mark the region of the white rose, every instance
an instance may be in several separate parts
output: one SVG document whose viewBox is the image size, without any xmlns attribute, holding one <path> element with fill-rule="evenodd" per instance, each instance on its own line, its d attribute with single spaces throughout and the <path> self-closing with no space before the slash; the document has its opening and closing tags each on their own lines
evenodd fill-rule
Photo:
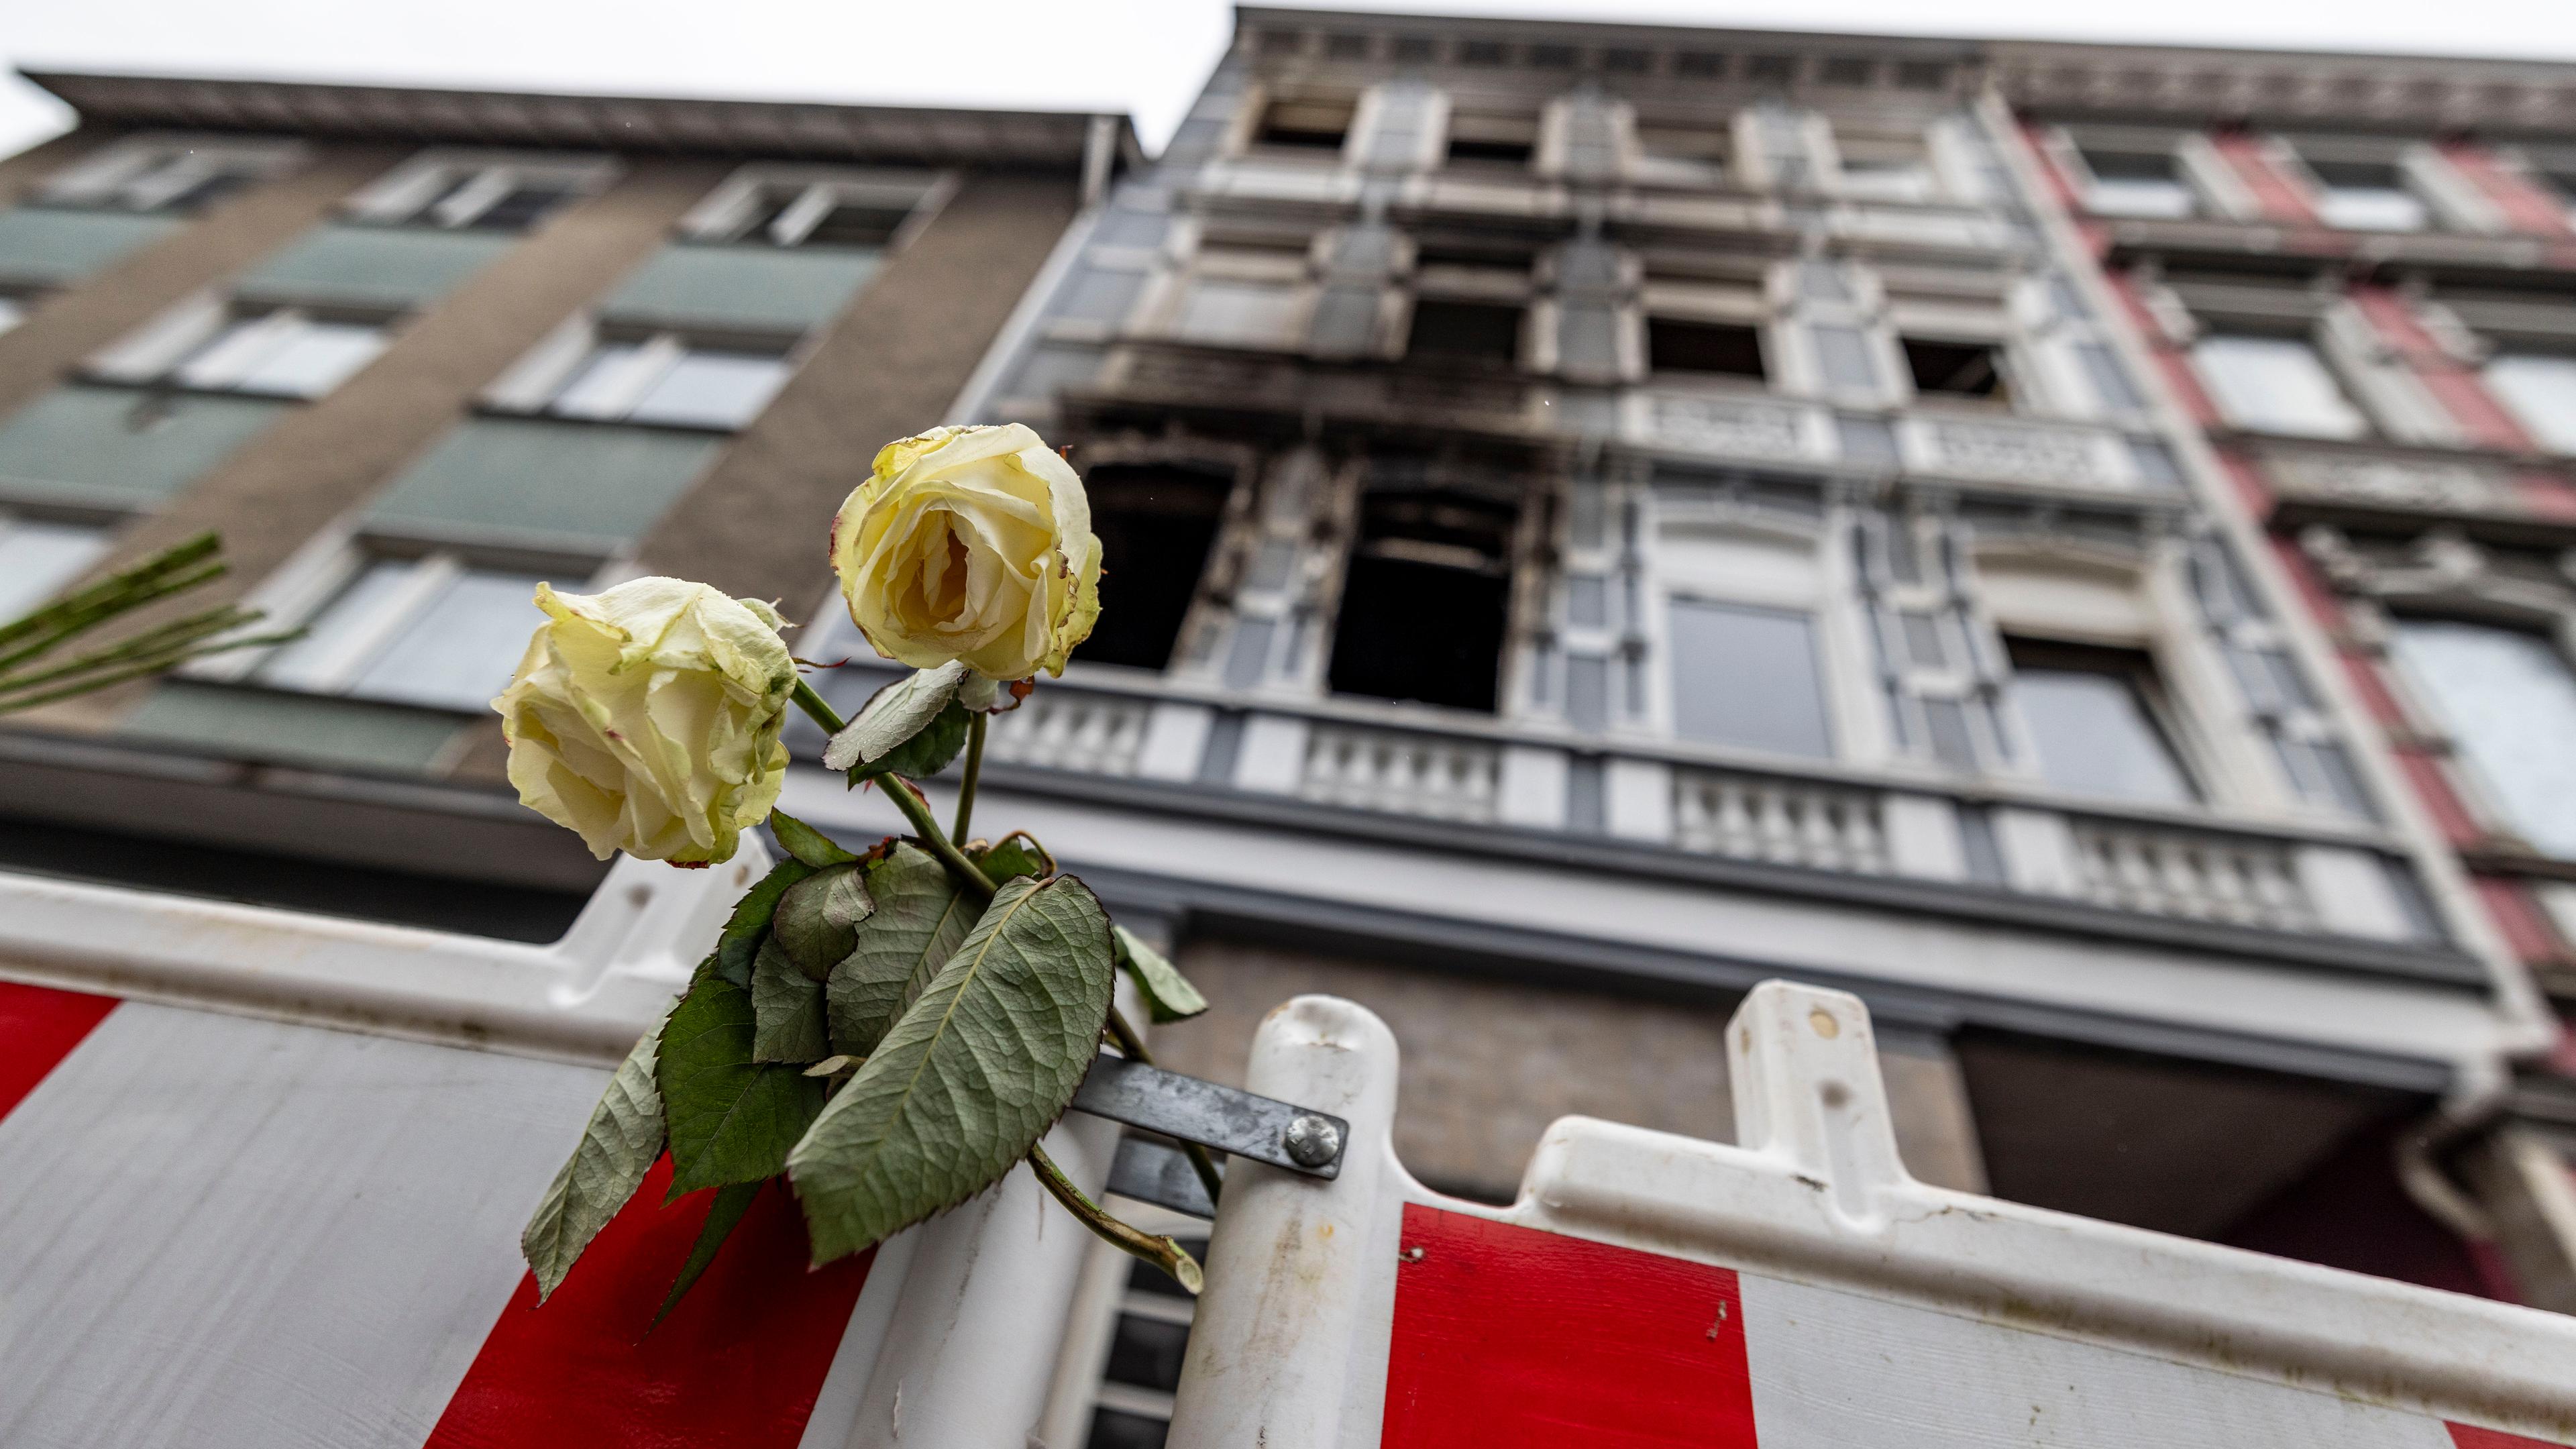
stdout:
<svg viewBox="0 0 2576 1449">
<path fill-rule="evenodd" d="M 523 803 L 578 833 L 600 860 L 620 849 L 638 857 L 697 867 L 730 859 L 741 831 L 765 817 L 779 794 L 789 754 L 778 738 L 798 673 L 778 630 L 784 621 L 766 603 L 735 600 L 709 586 L 650 576 L 590 596 L 562 595 L 541 582 L 534 600 L 551 618 L 537 629 L 510 685 L 492 704 L 503 716 L 510 778 Z"/>
<path fill-rule="evenodd" d="M 1019 680 L 1042 670 L 1060 675 L 1070 651 L 1089 634 L 1099 611 L 1100 550 L 1079 476 L 1029 428 L 1018 424 L 943 428 L 887 445 L 874 459 L 872 476 L 849 495 L 833 524 L 831 558 L 854 621 L 878 653 L 916 668 L 934 668 L 956 659 L 991 680 Z"/>
</svg>

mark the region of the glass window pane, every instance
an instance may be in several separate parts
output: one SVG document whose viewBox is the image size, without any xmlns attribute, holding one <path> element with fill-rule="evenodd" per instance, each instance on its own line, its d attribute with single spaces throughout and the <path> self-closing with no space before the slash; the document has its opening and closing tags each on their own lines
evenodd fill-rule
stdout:
<svg viewBox="0 0 2576 1449">
<path fill-rule="evenodd" d="M 472 570 L 422 607 L 359 675 L 349 692 L 385 700 L 464 710 L 480 710 L 505 687 L 542 616 L 530 601 L 541 576 Z"/>
<path fill-rule="evenodd" d="M 2400 231 L 2419 231 L 2427 228 L 2431 217 L 2424 203 L 2412 193 L 2395 186 L 2351 185 L 2329 185 L 2322 190 L 2316 204 L 2320 218 L 2330 226 L 2352 229 Z"/>
<path fill-rule="evenodd" d="M 559 388 L 551 405 L 553 410 L 566 416 L 609 419 L 623 414 L 633 390 L 633 373 L 644 349 L 637 343 L 612 342 L 599 344 Z"/>
<path fill-rule="evenodd" d="M 747 423 L 763 409 L 786 379 L 788 369 L 784 358 L 758 354 L 693 351 L 686 354 L 642 395 L 628 416 L 637 421 L 737 428 Z"/>
<path fill-rule="evenodd" d="M 2557 856 L 2576 858 L 2576 752 L 2567 747 L 2576 736 L 2576 679 L 2548 639 L 2516 630 L 2448 621 L 2400 620 L 2391 639 L 2397 659 L 2514 828 L 2534 846 Z"/>
<path fill-rule="evenodd" d="M 5 333 L 23 321 L 26 314 L 26 306 L 22 299 L 0 293 L 0 333 Z"/>
<path fill-rule="evenodd" d="M 2136 676 L 2119 669 L 2016 663 L 2010 690 L 2037 749 L 2042 775 L 2052 784 L 2075 793 L 2163 803 L 2186 803 L 2196 798 L 2176 756 L 2152 714 Z"/>
<path fill-rule="evenodd" d="M 1191 340 L 1229 344 L 1286 346 L 1296 341 L 1291 331 L 1296 319 L 1298 292 L 1295 288 L 1238 281 L 1201 278 L 1192 283 L 1182 306 L 1178 327 L 1181 334 Z"/>
<path fill-rule="evenodd" d="M 324 395 L 375 358 L 386 347 L 386 339 L 376 327 L 350 323 L 303 321 L 290 330 L 277 348 L 251 367 L 235 385 L 242 390 L 310 398 Z"/>
<path fill-rule="evenodd" d="M 0 523 L 0 621 L 11 620 L 33 609 L 75 578 L 106 550 L 107 530 L 94 525 L 27 521 Z"/>
<path fill-rule="evenodd" d="M 186 356 L 172 371 L 177 381 L 188 386 L 216 388 L 232 387 L 251 369 L 269 356 L 282 340 L 265 315 L 234 317 L 225 322 L 213 336 Z"/>
<path fill-rule="evenodd" d="M 2228 420 L 2247 429 L 2310 436 L 2352 438 L 2367 431 L 2364 419 L 2345 397 L 2337 381 L 2311 345 L 2296 338 L 2219 334 L 2204 338 L 2193 347 L 2194 360 Z"/>
<path fill-rule="evenodd" d="M 2087 207 L 2097 214 L 2134 218 L 2175 219 L 2191 217 L 2196 207 L 2193 195 L 2186 185 L 2172 177 L 2127 176 L 2098 176 L 2087 192 Z"/>
<path fill-rule="evenodd" d="M 306 620 L 307 634 L 268 657 L 255 677 L 279 688 L 317 690 L 334 689 L 353 650 L 359 649 L 387 625 L 386 610 L 394 605 L 417 564 L 407 560 L 374 560 L 335 597 Z"/>
<path fill-rule="evenodd" d="M 1670 601 L 1668 647 L 1672 686 L 1674 731 L 1679 736 L 1811 756 L 1830 756 L 1831 747 L 1810 619 L 1802 613 L 1675 598 Z"/>
<path fill-rule="evenodd" d="M 2576 453 L 2576 357 L 2567 356 L 2507 354 L 2493 359 L 2484 373 L 2491 388 L 2542 445 L 2560 452 Z"/>
</svg>

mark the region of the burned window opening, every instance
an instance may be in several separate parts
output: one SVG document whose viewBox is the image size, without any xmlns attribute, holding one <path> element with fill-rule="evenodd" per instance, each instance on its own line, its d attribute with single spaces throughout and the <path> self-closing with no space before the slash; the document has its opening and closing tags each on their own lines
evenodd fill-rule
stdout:
<svg viewBox="0 0 2576 1449">
<path fill-rule="evenodd" d="M 1518 359 L 1523 309 L 1510 304 L 1422 298 L 1414 304 L 1405 353 L 1410 358 L 1428 358 L 1501 367 L 1512 366 Z"/>
<path fill-rule="evenodd" d="M 1366 499 L 1345 577 L 1327 681 L 1334 692 L 1494 713 L 1497 707 L 1502 649 L 1507 630 L 1515 508 L 1449 489 L 1378 492 Z"/>
<path fill-rule="evenodd" d="M 1900 343 L 1917 393 L 1975 398 L 1998 402 L 2010 400 L 2001 366 L 1998 348 L 1990 344 L 1906 338 Z"/>
<path fill-rule="evenodd" d="M 1346 102 L 1283 100 L 1272 103 L 1264 113 L 1253 140 L 1257 146 L 1315 151 L 1339 151 L 1344 145 L 1355 107 Z"/>
<path fill-rule="evenodd" d="M 1158 670 L 1168 667 L 1209 556 L 1231 488 L 1230 476 L 1215 470 L 1172 465 L 1144 464 L 1098 466 L 1086 478 L 1094 531 L 1102 544 L 1101 616 L 1077 656 L 1084 661 Z"/>
<path fill-rule="evenodd" d="M 1650 316 L 1647 323 L 1649 363 L 1651 371 L 1717 374 L 1762 380 L 1767 377 L 1758 328 L 1749 326 Z"/>
</svg>

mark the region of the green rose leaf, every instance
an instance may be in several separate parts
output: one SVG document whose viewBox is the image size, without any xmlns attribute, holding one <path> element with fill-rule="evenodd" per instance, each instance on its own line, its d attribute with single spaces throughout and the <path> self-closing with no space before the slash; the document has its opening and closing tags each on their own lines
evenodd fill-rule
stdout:
<svg viewBox="0 0 2576 1449">
<path fill-rule="evenodd" d="M 541 1303 L 559 1286 L 585 1247 L 633 1195 L 660 1154 L 664 1143 L 663 1106 L 656 1082 L 657 1043 L 665 1023 L 658 1022 L 640 1038 L 614 1074 L 586 1124 L 579 1144 L 553 1179 L 522 1234 L 521 1249 L 538 1282 Z"/>
<path fill-rule="evenodd" d="M 825 767 L 836 770 L 858 769 L 863 776 L 885 772 L 885 761 L 897 748 L 914 739 L 949 709 L 969 671 L 963 661 L 951 661 L 934 669 L 919 670 L 877 691 L 848 726 L 832 737 L 823 756 Z"/>
<path fill-rule="evenodd" d="M 752 1055 L 756 1062 L 811 1063 L 829 1054 L 825 1028 L 824 986 L 807 975 L 774 935 L 756 957 L 750 993 L 755 1016 Z"/>
<path fill-rule="evenodd" d="M 857 857 L 814 828 L 779 810 L 773 809 L 768 818 L 771 829 L 782 845 L 795 859 L 817 870 L 833 865 L 854 861 Z"/>
<path fill-rule="evenodd" d="M 1027 841 L 1017 836 L 1009 837 L 985 850 L 977 859 L 977 863 L 984 873 L 998 884 L 1023 876 L 1039 876 L 1048 873 L 1048 865 Z"/>
<path fill-rule="evenodd" d="M 766 1181 L 729 1184 L 718 1188 L 690 1253 L 651 1323 L 656 1327 L 671 1312 L 708 1267 L 719 1248 L 744 1215 Z"/>
<path fill-rule="evenodd" d="M 1022 877 L 1002 886 L 975 926 L 850 1082 L 835 1094 L 789 1157 L 789 1173 L 804 1209 L 816 1264 L 860 1250 L 986 1188 L 1011 1169 L 1064 1110 L 1095 1055 L 1115 972 L 1107 917 L 1090 890 L 1074 877 L 1058 876 L 1040 884 Z"/>
<path fill-rule="evenodd" d="M 789 958 L 817 984 L 827 979 L 835 965 L 854 949 L 856 927 L 874 911 L 874 904 L 857 863 L 828 867 L 790 886 L 780 899 L 772 929 L 773 938 L 783 946 Z"/>
<path fill-rule="evenodd" d="M 768 932 L 781 897 L 790 886 L 814 873 L 814 867 L 792 858 L 775 865 L 770 872 L 752 886 L 734 908 L 720 936 L 715 958 L 719 972 L 737 986 L 749 986 L 755 956 Z"/>
<path fill-rule="evenodd" d="M 1147 1002 L 1151 1020 L 1157 1023 L 1177 1022 L 1206 1011 L 1209 1003 L 1169 960 L 1124 927 L 1113 927 L 1118 964 L 1128 972 Z"/>
<path fill-rule="evenodd" d="M 868 888 L 878 907 L 855 931 L 855 946 L 833 970 L 826 987 L 829 1036 L 834 1050 L 859 1057 L 871 1053 L 899 1015 L 919 996 L 974 925 L 979 906 L 960 892 L 942 864 L 919 846 L 903 841 L 866 867 Z"/>
<path fill-rule="evenodd" d="M 753 1057 L 757 1017 L 750 991 L 703 967 L 663 1028 L 656 1075 L 664 1107 L 674 1168 L 671 1196 L 726 1183 L 756 1181 L 778 1174 L 787 1154 L 822 1105 L 823 1082 L 803 1076 L 799 1066 L 761 1064 Z"/>
</svg>

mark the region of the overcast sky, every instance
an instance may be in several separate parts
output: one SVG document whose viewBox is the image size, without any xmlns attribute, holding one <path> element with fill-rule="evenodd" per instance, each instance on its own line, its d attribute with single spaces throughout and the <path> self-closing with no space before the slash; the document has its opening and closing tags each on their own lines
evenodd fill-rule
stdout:
<svg viewBox="0 0 2576 1449">
<path fill-rule="evenodd" d="M 1231 6 L 1214 0 L 602 0 L 0 0 L 0 59 L 10 66 L 615 93 L 1116 109 L 1132 112 L 1149 147 L 1160 147 L 1229 35 Z M 2094 0 L 1803 0 L 1613 0 L 1596 6 L 1559 0 L 1402 0 L 1361 8 L 1913 34 L 1988 35 L 2493 55 L 2576 60 L 2576 3 L 2563 0 Z M 0 153 L 12 152 L 70 124 L 67 109 L 13 77 L 0 81 Z"/>
</svg>

